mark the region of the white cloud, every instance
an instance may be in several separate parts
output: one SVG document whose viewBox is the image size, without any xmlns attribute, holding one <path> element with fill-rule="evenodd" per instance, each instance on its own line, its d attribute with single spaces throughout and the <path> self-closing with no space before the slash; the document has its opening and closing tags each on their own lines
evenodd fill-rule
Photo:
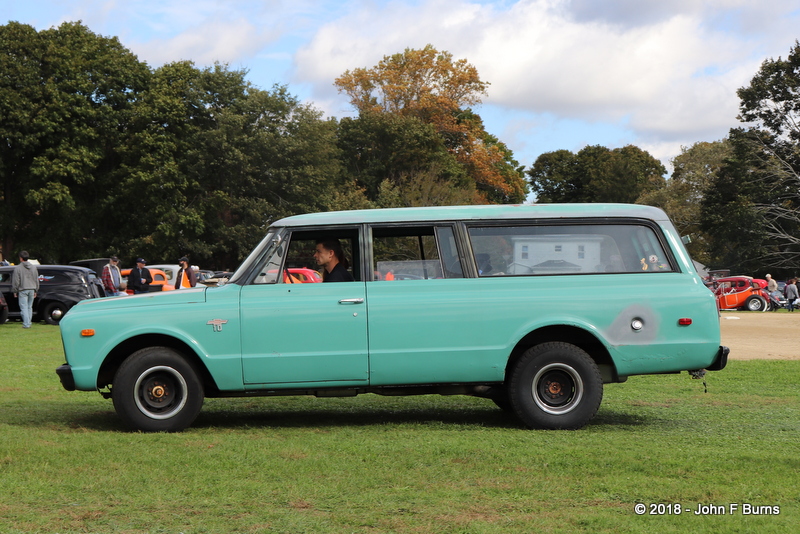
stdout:
<svg viewBox="0 0 800 534">
<path fill-rule="evenodd" d="M 267 30 L 260 30 L 250 21 L 243 19 L 234 20 L 208 20 L 181 33 L 172 37 L 152 39 L 142 43 L 130 43 L 130 48 L 150 64 L 156 67 L 171 61 L 189 59 L 200 65 L 208 65 L 216 62 L 229 63 L 239 63 L 253 57 L 270 42 L 276 38 L 276 34 Z"/>
<path fill-rule="evenodd" d="M 411 6 L 407 3 L 367 4 L 321 26 L 311 41 L 296 54 L 295 80 L 315 85 L 315 101 L 336 102 L 333 80 L 347 69 L 374 65 L 385 55 L 430 44 L 471 61 L 491 84 L 486 104 L 535 113 L 551 113 L 562 118 L 625 124 L 642 143 L 665 150 L 670 145 L 676 155 L 681 144 L 723 137 L 737 122 L 738 98 L 735 91 L 749 81 L 766 55 L 785 54 L 794 42 L 799 12 L 779 0 L 769 0 L 756 6 L 744 0 L 668 0 L 657 4 L 632 0 L 525 0 L 504 4 L 424 0 Z"/>
</svg>

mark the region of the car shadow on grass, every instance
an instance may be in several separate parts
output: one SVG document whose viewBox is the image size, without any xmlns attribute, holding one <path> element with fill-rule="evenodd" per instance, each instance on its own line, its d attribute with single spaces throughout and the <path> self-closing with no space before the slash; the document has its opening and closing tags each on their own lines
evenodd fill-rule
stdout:
<svg viewBox="0 0 800 534">
<path fill-rule="evenodd" d="M 333 428 L 378 426 L 383 425 L 425 427 L 458 427 L 523 428 L 515 416 L 496 408 L 417 408 L 413 407 L 386 409 L 361 407 L 353 408 L 276 409 L 230 410 L 221 407 L 211 410 L 203 410 L 192 425 L 193 428 L 296 428 Z"/>
<path fill-rule="evenodd" d="M 496 407 L 491 401 L 472 402 L 462 405 L 456 403 L 424 405 L 396 402 L 389 406 L 370 404 L 349 404 L 345 401 L 332 406 L 309 406 L 308 398 L 297 405 L 287 402 L 276 404 L 254 401 L 238 402 L 227 399 L 212 399 L 202 410 L 190 428 L 202 429 L 289 428 L 327 428 L 364 427 L 386 425 L 425 428 L 452 427 L 457 430 L 472 427 L 526 429 L 515 415 Z M 46 408 L 31 406 L 16 415 L 7 411 L 0 419 L 1 423 L 17 426 L 82 431 L 114 432 L 127 430 L 109 402 L 108 409 L 62 402 L 55 405 L 48 403 Z M 597 430 L 606 429 L 664 426 L 674 427 L 683 424 L 681 419 L 669 420 L 650 414 L 606 409 L 602 408 L 584 428 Z"/>
<path fill-rule="evenodd" d="M 219 403 L 215 408 L 202 411 L 191 427 L 198 428 L 235 428 L 239 427 L 282 428 L 316 428 L 363 427 L 386 425 L 439 428 L 449 426 L 462 429 L 468 427 L 500 428 L 526 430 L 526 428 L 514 414 L 496 407 L 490 400 L 484 405 L 476 404 L 466 407 L 451 406 L 441 407 L 396 406 L 391 408 L 380 408 L 373 406 L 349 406 L 345 404 L 332 408 L 307 408 L 299 409 L 272 407 L 250 407 L 246 409 L 229 410 Z M 675 423 L 645 414 L 601 409 L 585 428 L 649 427 Z"/>
</svg>

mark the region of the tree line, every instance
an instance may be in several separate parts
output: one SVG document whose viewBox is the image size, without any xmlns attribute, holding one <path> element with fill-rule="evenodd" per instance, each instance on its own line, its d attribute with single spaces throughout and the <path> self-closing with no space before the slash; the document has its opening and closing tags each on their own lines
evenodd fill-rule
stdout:
<svg viewBox="0 0 800 534">
<path fill-rule="evenodd" d="M 268 225 L 281 217 L 314 211 L 409 206 L 524 202 L 531 190 L 540 202 L 642 202 L 665 208 L 681 232 L 692 234 L 691 255 L 709 265 L 754 271 L 780 262 L 789 268 L 796 259 L 797 200 L 797 135 L 791 115 L 800 104 L 779 90 L 798 71 L 781 60 L 766 62 L 750 87 L 740 90 L 743 121 L 760 121 L 756 127 L 733 130 L 724 141 L 694 144 L 675 159 L 671 178 L 658 160 L 635 146 L 612 149 L 590 145 L 576 154 L 562 150 L 541 155 L 528 169 L 515 160 L 511 149 L 487 131 L 474 108 L 490 86 L 471 64 L 428 46 L 387 56 L 374 67 L 349 69 L 333 82 L 347 96 L 358 115 L 340 119 L 323 117 L 322 112 L 299 100 L 282 84 L 263 91 L 246 81 L 247 72 L 219 64 L 205 69 L 183 60 L 151 69 L 113 37 L 99 36 L 78 22 L 40 31 L 14 21 L 0 27 L 0 248 L 10 260 L 23 247 L 44 263 L 59 263 L 81 258 L 120 255 L 124 261 L 136 256 L 167 261 L 186 254 L 206 268 L 233 269 L 263 236 Z M 784 96 L 785 117 L 769 116 L 776 108 L 763 102 Z M 800 54 L 796 46 L 788 62 L 793 66 Z"/>
</svg>

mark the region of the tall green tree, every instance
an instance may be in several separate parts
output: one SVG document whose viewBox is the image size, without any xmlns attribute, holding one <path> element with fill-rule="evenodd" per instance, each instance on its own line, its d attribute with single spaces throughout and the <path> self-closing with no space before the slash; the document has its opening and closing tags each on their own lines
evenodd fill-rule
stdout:
<svg viewBox="0 0 800 534">
<path fill-rule="evenodd" d="M 749 85 L 741 88 L 737 91 L 740 101 L 740 120 L 750 124 L 748 130 L 731 131 L 743 143 L 748 143 L 749 163 L 758 171 L 747 174 L 747 181 L 756 181 L 762 191 L 767 192 L 753 208 L 761 215 L 763 228 L 770 245 L 765 257 L 765 263 L 794 269 L 800 262 L 800 184 L 800 42 L 796 41 L 785 60 L 781 58 L 765 60 Z"/>
<path fill-rule="evenodd" d="M 528 171 L 532 190 L 537 196 L 537 201 L 546 203 L 561 202 L 613 202 L 634 203 L 639 202 L 642 197 L 665 187 L 666 183 L 664 177 L 666 170 L 660 162 L 645 151 L 632 145 L 612 150 L 598 145 L 586 147 L 576 154 L 566 150 L 561 150 L 540 155 Z"/>
<path fill-rule="evenodd" d="M 0 27 L 0 175 L 1 202 L 0 217 L 0 236 L 5 254 L 23 246 L 45 261 L 58 260 L 81 248 L 94 231 L 91 214 L 97 202 L 108 192 L 97 187 L 98 176 L 106 174 L 117 165 L 119 158 L 116 148 L 131 119 L 131 104 L 149 81 L 149 69 L 115 39 L 96 35 L 80 23 L 65 23 L 56 28 L 38 32 L 30 26 L 12 22 Z"/>
<path fill-rule="evenodd" d="M 769 194 L 756 176 L 763 172 L 763 166 L 756 163 L 753 152 L 753 145 L 750 133 L 740 129 L 731 131 L 729 135 L 730 154 L 724 161 L 718 172 L 713 175 L 701 203 L 700 229 L 710 237 L 708 249 L 709 267 L 730 269 L 734 273 L 755 273 L 765 267 L 764 260 L 770 249 L 768 237 L 765 232 L 765 218 L 755 207 L 768 199 Z"/>
<path fill-rule="evenodd" d="M 117 215 L 117 226 L 129 229 L 118 237 L 119 248 L 155 258 L 175 258 L 188 253 L 193 260 L 210 267 L 234 268 L 262 237 L 269 222 L 284 216 L 310 211 L 322 211 L 334 204 L 341 176 L 336 139 L 336 123 L 323 120 L 319 111 L 301 103 L 282 86 L 265 91 L 254 88 L 245 80 L 246 71 L 231 70 L 222 65 L 198 70 L 190 61 L 164 65 L 154 72 L 152 84 L 136 104 L 138 121 L 128 143 L 114 198 L 123 199 L 116 207 L 125 206 Z"/>
<path fill-rule="evenodd" d="M 416 117 L 389 113 L 367 112 L 356 118 L 344 118 L 339 122 L 338 135 L 338 145 L 341 150 L 344 171 L 356 180 L 369 200 L 376 201 L 383 182 L 398 188 L 403 177 L 424 174 L 435 168 L 437 178 L 452 183 L 454 187 L 468 188 L 475 185 L 469 179 L 465 170 L 448 150 L 435 128 Z"/>
<path fill-rule="evenodd" d="M 714 246 L 713 241 L 714 237 L 702 229 L 703 211 L 703 203 L 709 190 L 716 182 L 721 170 L 732 155 L 731 145 L 727 138 L 717 142 L 699 142 L 689 147 L 682 147 L 681 154 L 672 160 L 673 172 L 665 187 L 646 194 L 640 198 L 641 203 L 660 207 L 665 210 L 681 235 L 689 235 L 692 241 L 686 246 L 692 258 L 706 265 L 710 265 L 713 260 L 710 250 Z"/>
<path fill-rule="evenodd" d="M 279 85 L 267 92 L 249 86 L 245 70 L 231 70 L 225 64 L 199 70 L 190 62 L 176 62 L 151 70 L 113 38 L 97 36 L 79 23 L 39 32 L 27 25 L 12 23 L 0 28 L 0 201 L 0 236 L 6 255 L 24 247 L 44 262 L 65 262 L 80 257 L 119 254 L 127 261 L 140 255 L 152 260 L 172 261 L 185 253 L 206 267 L 233 268 L 251 250 L 270 222 L 285 215 L 343 207 L 361 207 L 368 203 L 361 189 L 346 181 L 341 170 L 336 121 L 322 119 L 321 112 L 303 103 Z"/>
</svg>

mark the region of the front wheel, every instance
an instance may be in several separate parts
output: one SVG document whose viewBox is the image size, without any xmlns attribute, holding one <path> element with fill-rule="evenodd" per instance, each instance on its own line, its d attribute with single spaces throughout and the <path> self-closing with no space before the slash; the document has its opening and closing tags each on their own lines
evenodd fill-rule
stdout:
<svg viewBox="0 0 800 534">
<path fill-rule="evenodd" d="M 125 360 L 116 373 L 112 386 L 112 397 L 115 409 L 122 420 L 130 428 L 147 432 L 175 432 L 183 430 L 193 422 L 199 413 L 203 403 L 204 395 L 203 387 L 198 373 L 192 364 L 174 350 L 164 347 L 151 347 L 137 351 Z"/>
<path fill-rule="evenodd" d="M 55 301 L 47 304 L 44 308 L 43 313 L 43 317 L 46 323 L 52 325 L 58 325 L 68 310 L 67 305 L 61 302 Z"/>
<path fill-rule="evenodd" d="M 576 346 L 561 342 L 547 342 L 528 349 L 514 366 L 509 382 L 509 398 L 516 414 L 529 428 L 558 429 L 577 429 L 582 427 L 596 414 L 603 397 L 603 383 L 598 367 L 588 354 Z"/>
</svg>

